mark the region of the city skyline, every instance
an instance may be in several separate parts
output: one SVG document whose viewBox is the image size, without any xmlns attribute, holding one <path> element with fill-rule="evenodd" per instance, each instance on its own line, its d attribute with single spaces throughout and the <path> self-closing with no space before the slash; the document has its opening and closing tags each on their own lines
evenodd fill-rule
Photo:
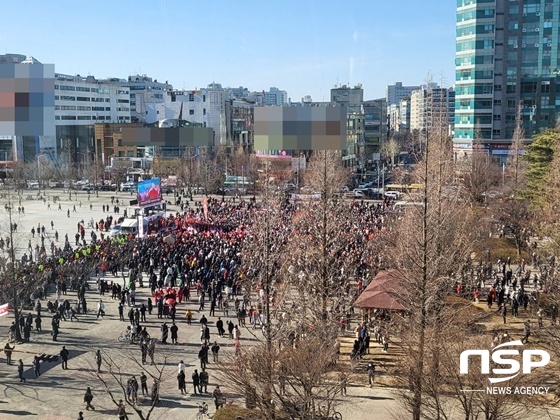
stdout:
<svg viewBox="0 0 560 420">
<path fill-rule="evenodd" d="M 286 91 L 293 102 L 299 102 L 304 95 L 310 95 L 314 101 L 328 101 L 331 88 L 336 84 L 363 85 L 365 99 L 384 97 L 386 85 L 400 80 L 406 85 L 420 85 L 430 77 L 444 86 L 454 85 L 455 33 L 455 4 L 430 1 L 420 4 L 410 0 L 401 0 L 390 3 L 372 2 L 349 9 L 341 3 L 323 2 L 318 6 L 316 2 L 284 2 L 281 9 L 275 5 L 247 2 L 242 9 L 237 4 L 219 1 L 204 6 L 198 3 L 173 1 L 153 1 L 143 3 L 142 7 L 127 3 L 96 2 L 93 8 L 87 3 L 62 0 L 55 9 L 52 4 L 34 1 L 3 5 L 6 16 L 12 16 L 0 30 L 0 52 L 31 55 L 43 63 L 54 63 L 56 73 L 90 75 L 100 79 L 111 77 L 125 78 L 134 74 L 145 74 L 162 82 L 167 80 L 177 89 L 203 88 L 213 81 L 228 87 L 244 86 L 253 91 L 268 90 L 272 85 Z"/>
</svg>

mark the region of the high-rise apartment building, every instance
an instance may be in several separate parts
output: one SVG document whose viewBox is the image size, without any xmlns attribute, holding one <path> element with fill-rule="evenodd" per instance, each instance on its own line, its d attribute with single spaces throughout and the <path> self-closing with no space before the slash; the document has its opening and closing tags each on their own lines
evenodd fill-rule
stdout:
<svg viewBox="0 0 560 420">
<path fill-rule="evenodd" d="M 274 105 L 279 106 L 286 105 L 288 102 L 287 92 L 283 90 L 279 90 L 279 89 L 275 87 L 271 87 L 269 91 L 264 93 L 265 105 Z"/>
<path fill-rule="evenodd" d="M 455 93 L 453 88 L 443 88 L 434 83 L 419 87 L 421 88 L 412 92 L 410 102 L 410 130 L 417 130 L 421 133 L 425 133 L 431 129 L 437 127 L 447 126 L 447 131 L 451 134 L 453 130 L 455 110 Z"/>
<path fill-rule="evenodd" d="M 455 155 L 459 158 L 472 152 L 473 141 L 477 141 L 491 153 L 497 157 L 506 155 L 516 124 L 516 114 L 519 109 L 527 138 L 545 128 L 555 126 L 560 110 L 560 65 L 558 52 L 560 45 L 559 26 L 560 2 L 551 0 L 457 0 L 456 47 L 456 108 L 454 146 Z"/>
<path fill-rule="evenodd" d="M 387 107 L 389 108 L 393 105 L 399 105 L 401 100 L 411 95 L 412 91 L 419 89 L 419 86 L 403 86 L 402 82 L 396 82 L 392 85 L 386 85 L 386 93 Z"/>
</svg>

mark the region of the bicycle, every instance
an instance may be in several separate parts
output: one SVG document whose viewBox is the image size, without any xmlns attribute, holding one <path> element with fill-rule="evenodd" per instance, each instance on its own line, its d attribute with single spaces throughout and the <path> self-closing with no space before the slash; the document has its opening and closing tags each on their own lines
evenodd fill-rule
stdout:
<svg viewBox="0 0 560 420">
<path fill-rule="evenodd" d="M 204 403 L 200 404 L 199 402 L 199 408 L 196 419 L 198 420 L 213 419 L 213 415 L 210 415 L 208 411 L 209 408 L 207 403 Z"/>
<path fill-rule="evenodd" d="M 126 343 L 136 344 L 136 334 L 132 333 L 123 333 L 122 335 L 118 337 L 118 341 Z"/>
</svg>

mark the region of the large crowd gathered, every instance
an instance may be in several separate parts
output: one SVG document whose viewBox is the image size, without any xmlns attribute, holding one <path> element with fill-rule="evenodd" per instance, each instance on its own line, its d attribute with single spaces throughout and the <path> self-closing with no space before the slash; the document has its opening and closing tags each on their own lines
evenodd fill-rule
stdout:
<svg viewBox="0 0 560 420">
<path fill-rule="evenodd" d="M 17 264 L 8 263 L 5 267 L 20 290 L 20 317 L 10 326 L 10 340 L 32 341 L 31 332 L 42 333 L 45 316 L 49 318 L 52 341 L 58 341 L 63 328 L 61 321 L 80 321 L 86 315 L 93 312 L 101 323 L 105 315 L 107 299 L 118 302 L 118 319 L 129 323 L 121 338 L 138 342 L 143 363 L 152 363 L 157 344 L 177 343 L 179 316 L 192 326 L 194 308 L 178 313 L 181 305 L 189 301 L 198 305 L 198 317 L 205 312 L 210 316 L 223 315 L 215 322 L 218 337 L 228 337 L 233 340 L 236 354 L 240 351 L 241 330 L 247 318 L 253 327 L 266 323 L 258 304 L 259 292 L 244 288 L 241 280 L 251 266 L 241 259 L 243 244 L 257 213 L 262 210 L 262 204 L 254 200 L 235 202 L 209 198 L 204 204 L 198 203 L 179 212 L 151 220 L 148 226 L 148 234 L 142 238 L 133 235 L 113 237 L 106 233 L 119 220 L 111 214 L 98 221 L 88 221 L 89 237 L 86 241 L 86 223 L 82 221 L 77 224 L 75 245 L 65 235 L 63 247 L 52 246 L 49 254 L 44 243 L 25 254 Z M 365 275 L 367 263 L 354 255 L 385 223 L 387 203 L 377 204 L 354 201 L 346 204 L 352 217 L 346 218 L 341 230 L 353 238 L 341 258 L 356 258 L 357 275 Z M 217 361 L 220 346 L 211 336 L 206 317 L 202 315 L 197 324 L 201 327 L 200 368 L 191 375 L 195 392 L 207 391 L 208 379 L 207 363 L 210 355 Z M 290 232 L 290 219 L 299 204 L 286 201 L 281 210 L 279 231 Z M 146 330 L 146 319 L 153 311 L 162 322 L 158 340 Z M 178 374 L 178 388 L 185 393 L 185 371 L 180 362 Z M 33 363 L 35 376 L 40 376 L 40 363 L 49 361 L 37 356 Z M 138 288 L 150 288 L 149 299 L 138 300 Z M 137 395 L 138 383 L 135 377 L 127 386 L 132 395 Z M 158 399 L 159 385 L 153 384 L 151 391 L 153 401 Z M 44 234 L 45 226 L 39 225 L 32 236 Z M 223 397 L 218 387 L 216 405 L 223 404 Z M 4 349 L 8 356 L 14 351 L 9 342 Z M 68 361 L 68 352 L 65 348 L 59 356 Z"/>
</svg>

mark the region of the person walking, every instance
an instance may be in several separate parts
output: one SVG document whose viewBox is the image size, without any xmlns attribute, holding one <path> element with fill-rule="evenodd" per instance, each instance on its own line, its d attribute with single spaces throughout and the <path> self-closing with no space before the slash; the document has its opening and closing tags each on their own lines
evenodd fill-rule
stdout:
<svg viewBox="0 0 560 420">
<path fill-rule="evenodd" d="M 36 378 L 40 376 L 40 361 L 38 357 L 39 356 L 35 356 L 33 361 L 33 365 L 35 377 Z"/>
<path fill-rule="evenodd" d="M 181 392 L 182 395 L 186 394 L 186 381 L 185 374 L 184 370 L 180 370 L 180 371 L 177 376 L 178 384 L 178 388 Z"/>
<path fill-rule="evenodd" d="M 218 363 L 218 353 L 220 349 L 220 347 L 217 343 L 217 341 L 215 341 L 211 348 L 212 353 L 213 357 L 213 362 Z"/>
<path fill-rule="evenodd" d="M 97 317 L 98 319 L 100 315 L 103 319 L 103 317 L 105 314 L 105 306 L 102 300 L 100 300 L 97 305 L 98 313 L 97 312 Z"/>
<path fill-rule="evenodd" d="M 68 370 L 68 365 L 67 365 L 69 353 L 67 349 L 63 346 L 61 351 L 60 352 L 60 356 L 62 360 L 62 369 L 66 370 L 67 368 Z"/>
<path fill-rule="evenodd" d="M 373 363 L 374 362 L 369 362 L 367 368 L 368 379 L 369 385 L 371 388 L 373 385 L 375 373 L 375 367 Z"/>
<path fill-rule="evenodd" d="M 11 365 L 11 362 L 12 352 L 15 347 L 14 345 L 13 347 L 8 343 L 7 342 L 4 348 L 4 352 L 6 356 L 6 364 Z"/>
<path fill-rule="evenodd" d="M 197 395 L 197 391 L 199 391 L 201 392 L 199 388 L 200 386 L 200 378 L 197 370 L 195 369 L 194 373 L 192 375 L 192 382 L 194 390 L 194 394 Z"/>
<path fill-rule="evenodd" d="M 101 371 L 102 360 L 102 356 L 99 348 L 96 352 L 96 354 L 95 359 L 96 357 L 97 372 L 100 373 Z"/>
<path fill-rule="evenodd" d="M 214 399 L 216 410 L 217 410 L 224 405 L 224 400 L 223 395 L 218 384 L 216 387 L 213 392 L 212 394 Z"/>
<path fill-rule="evenodd" d="M 125 420 L 127 416 L 126 413 L 126 408 L 122 400 L 119 400 L 117 412 L 119 420 Z"/>
<path fill-rule="evenodd" d="M 171 338 L 172 344 L 178 344 L 178 328 L 174 321 L 171 327 L 170 326 Z"/>
<path fill-rule="evenodd" d="M 91 410 L 95 410 L 91 403 L 93 399 L 94 398 L 91 390 L 90 387 L 87 387 L 87 389 L 84 395 L 84 401 L 86 404 L 86 410 L 93 409 Z"/>
<path fill-rule="evenodd" d="M 524 324 L 524 335 L 521 341 L 523 344 L 528 343 L 529 338 L 530 334 L 530 320 L 527 320 Z"/>
<path fill-rule="evenodd" d="M 23 375 L 24 373 L 24 365 L 22 359 L 19 359 L 18 366 L 18 376 L 20 380 L 20 382 L 25 382 L 26 381 Z"/>
<path fill-rule="evenodd" d="M 147 381 L 147 377 L 143 371 L 140 376 L 140 379 L 142 391 L 142 395 L 145 396 L 148 394 Z"/>
<path fill-rule="evenodd" d="M 340 386 L 341 396 L 347 396 L 347 377 L 344 372 L 341 372 L 339 375 Z"/>
<path fill-rule="evenodd" d="M 199 375 L 200 386 L 199 387 L 201 394 L 203 391 L 201 390 L 204 390 L 204 393 L 207 393 L 207 388 L 209 381 L 209 375 L 207 371 L 203 368 Z"/>
</svg>

